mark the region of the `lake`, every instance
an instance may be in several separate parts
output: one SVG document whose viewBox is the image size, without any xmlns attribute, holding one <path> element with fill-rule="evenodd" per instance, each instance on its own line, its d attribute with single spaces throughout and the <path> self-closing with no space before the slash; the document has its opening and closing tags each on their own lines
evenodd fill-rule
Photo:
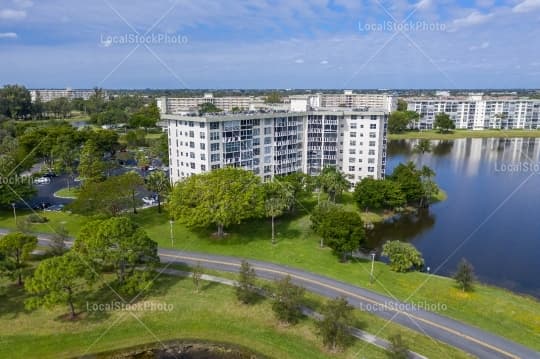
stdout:
<svg viewBox="0 0 540 359">
<path fill-rule="evenodd" d="M 402 240 L 412 242 L 423 254 L 424 258 L 432 273 L 451 276 L 461 258 L 465 258 L 474 265 L 476 275 L 480 281 L 528 294 L 540 298 L 540 218 L 539 214 L 540 194 L 540 139 L 490 139 L 461 139 L 450 141 L 432 141 L 433 149 L 431 153 L 417 154 L 413 151 L 416 140 L 390 141 L 388 151 L 388 174 L 398 163 L 413 160 L 418 166 L 427 165 L 437 171 L 436 182 L 449 194 L 446 201 L 434 205 L 426 212 L 421 212 L 416 215 L 407 215 L 388 223 L 376 225 L 369 235 L 370 245 L 380 245 L 388 240 Z"/>
</svg>

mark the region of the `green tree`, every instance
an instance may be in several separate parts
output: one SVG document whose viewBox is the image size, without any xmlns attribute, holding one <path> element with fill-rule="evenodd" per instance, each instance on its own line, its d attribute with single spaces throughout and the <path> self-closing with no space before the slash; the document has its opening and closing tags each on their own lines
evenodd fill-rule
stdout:
<svg viewBox="0 0 540 359">
<path fill-rule="evenodd" d="M 322 220 L 322 222 L 319 226 L 319 233 L 325 242 L 342 261 L 346 260 L 348 254 L 359 248 L 360 243 L 365 239 L 365 233 L 363 223 L 359 214 L 355 211 L 348 211 L 340 206 L 336 206 L 335 208 L 327 213 Z"/>
<path fill-rule="evenodd" d="M 18 286 L 23 284 L 23 272 L 27 265 L 26 261 L 28 260 L 31 253 L 37 246 L 38 241 L 37 237 L 19 232 L 12 232 L 0 238 L 0 253 L 2 253 L 6 260 L 7 265 L 6 268 L 10 276 L 17 279 Z"/>
<path fill-rule="evenodd" d="M 290 207 L 290 203 L 294 201 L 294 195 L 292 187 L 288 183 L 284 183 L 274 180 L 274 181 L 265 183 L 264 187 L 265 191 L 265 210 L 266 216 L 271 218 L 272 236 L 272 244 L 275 244 L 275 218 L 282 215 L 286 209 Z"/>
<path fill-rule="evenodd" d="M 408 347 L 402 338 L 401 334 L 396 334 L 389 337 L 390 345 L 388 350 L 387 355 L 389 359 L 407 359 L 411 357 Z"/>
<path fill-rule="evenodd" d="M 444 133 L 446 133 L 456 128 L 454 121 L 452 120 L 448 114 L 444 113 L 440 113 L 436 115 L 433 125 L 434 128 L 439 130 L 439 132 Z"/>
<path fill-rule="evenodd" d="M 272 308 L 279 321 L 291 324 L 296 324 L 302 316 L 302 312 L 301 308 L 304 297 L 305 290 L 301 287 L 293 284 L 290 276 L 287 276 L 275 282 L 275 289 L 273 297 Z"/>
<path fill-rule="evenodd" d="M 31 114 L 32 108 L 30 92 L 23 86 L 15 85 L 5 85 L 0 91 L 0 114 L 13 119 L 25 118 Z"/>
<path fill-rule="evenodd" d="M 282 177 L 278 177 L 276 180 L 283 184 L 286 184 L 292 192 L 292 200 L 290 201 L 288 210 L 291 212 L 294 212 L 296 208 L 296 204 L 300 203 L 308 197 L 312 195 L 313 187 L 313 182 L 311 176 L 308 175 L 301 172 L 296 172 Z"/>
<path fill-rule="evenodd" d="M 130 171 L 122 175 L 117 176 L 116 180 L 119 182 L 119 186 L 121 189 L 121 193 L 125 192 L 129 193 L 131 200 L 131 204 L 133 209 L 133 213 L 137 215 L 137 206 L 139 201 L 136 196 L 138 188 L 144 184 L 144 180 L 136 171 Z"/>
<path fill-rule="evenodd" d="M 419 204 L 424 195 L 424 190 L 421 173 L 412 161 L 410 161 L 405 164 L 399 164 L 394 170 L 392 174 L 389 178 L 399 184 L 402 192 L 405 196 L 407 203 L 412 204 Z"/>
<path fill-rule="evenodd" d="M 144 230 L 139 227 L 128 218 L 124 217 L 115 217 L 104 220 L 88 222 L 81 230 L 74 244 L 73 248 L 95 268 L 96 272 L 102 272 L 111 267 L 116 273 L 117 281 L 121 288 L 127 288 L 126 293 L 133 294 L 148 288 L 151 283 L 144 280 L 144 274 L 152 271 L 155 265 L 159 263 L 159 257 L 157 253 L 157 243 L 150 239 Z"/>
<path fill-rule="evenodd" d="M 321 248 L 324 247 L 324 239 L 321 234 L 323 231 L 326 225 L 324 221 L 328 214 L 338 208 L 338 205 L 328 201 L 323 201 L 317 205 L 311 213 L 310 218 L 311 223 L 311 227 L 313 231 L 321 236 L 320 245 Z"/>
<path fill-rule="evenodd" d="M 358 204 L 360 209 L 365 210 L 373 209 L 377 210 L 382 209 L 393 209 L 401 207 L 406 203 L 405 197 L 398 183 L 390 180 L 378 180 L 369 178 L 365 178 L 356 185 L 353 197 Z"/>
<path fill-rule="evenodd" d="M 205 227 L 211 225 L 217 226 L 217 234 L 220 238 L 224 236 L 224 228 L 233 224 L 238 224 L 248 219 L 261 216 L 264 212 L 264 192 L 260 183 L 260 179 L 250 171 L 234 168 L 224 168 L 205 173 L 192 176 L 176 184 L 173 189 L 169 201 L 169 208 L 172 215 L 190 227 Z"/>
<path fill-rule="evenodd" d="M 135 128 L 143 127 L 144 128 L 155 127 L 160 118 L 160 112 L 155 101 L 141 108 L 130 117 L 129 122 L 130 127 Z"/>
<path fill-rule="evenodd" d="M 37 267 L 32 278 L 25 283 L 25 289 L 31 296 L 26 303 L 27 307 L 32 308 L 43 306 L 49 307 L 60 304 L 65 304 L 69 306 L 70 314 L 72 319 L 76 317 L 75 302 L 79 299 L 81 295 L 88 287 L 90 282 L 87 267 L 73 254 L 69 252 L 63 255 L 50 258 L 43 260 Z"/>
<path fill-rule="evenodd" d="M 352 337 L 350 334 L 350 327 L 353 323 L 353 312 L 354 308 L 349 304 L 345 298 L 336 298 L 336 299 L 328 301 L 324 306 L 322 310 L 323 319 L 316 323 L 318 333 L 321 337 L 325 346 L 334 351 L 345 348 L 352 343 Z"/>
<path fill-rule="evenodd" d="M 69 232 L 63 224 L 61 224 L 54 228 L 54 233 L 51 239 L 51 243 L 49 247 L 49 252 L 54 256 L 58 256 L 63 255 L 67 251 L 66 242 L 69 238 Z"/>
<path fill-rule="evenodd" d="M 473 284 L 475 279 L 473 266 L 464 258 L 458 264 L 456 273 L 454 275 L 454 279 L 459 286 L 464 292 L 473 290 Z"/>
<path fill-rule="evenodd" d="M 212 103 L 211 103 L 207 102 L 209 103 L 204 103 L 199 105 L 199 112 L 200 114 L 213 113 L 218 113 L 223 111 L 223 110 L 217 107 Z"/>
<path fill-rule="evenodd" d="M 389 241 L 384 244 L 382 255 L 388 257 L 390 262 L 390 267 L 393 271 L 400 272 L 406 272 L 412 269 L 416 269 L 420 268 L 425 264 L 421 254 L 412 244 L 399 241 Z"/>
<path fill-rule="evenodd" d="M 407 111 L 408 105 L 408 104 L 405 100 L 401 99 L 398 99 L 397 104 L 397 111 Z"/>
<path fill-rule="evenodd" d="M 348 190 L 351 186 L 350 182 L 346 179 L 345 175 L 336 168 L 334 167 L 325 167 L 319 176 L 319 180 L 322 190 L 329 195 L 329 197 L 332 202 L 336 202 L 336 197 L 341 196 L 342 192 Z"/>
<path fill-rule="evenodd" d="M 282 98 L 279 92 L 274 92 L 276 91 L 269 93 L 265 98 L 265 103 L 271 104 L 282 103 Z"/>
<path fill-rule="evenodd" d="M 423 192 L 423 196 L 420 203 L 420 207 L 428 207 L 431 203 L 432 198 L 439 192 L 439 188 L 433 179 L 436 174 L 431 168 L 427 166 L 423 166 L 420 171 L 420 174 Z"/>
<path fill-rule="evenodd" d="M 5 206 L 21 200 L 29 198 L 35 194 L 36 192 L 34 188 L 30 177 L 22 176 L 20 175 L 21 169 L 20 163 L 11 155 L 7 154 L 7 155 L 0 154 L 0 205 Z"/>
<path fill-rule="evenodd" d="M 105 166 L 103 159 L 102 152 L 98 150 L 96 143 L 92 140 L 88 140 L 84 145 L 81 151 L 79 164 L 78 169 L 79 175 L 83 178 L 84 182 L 83 186 L 89 183 L 98 182 L 102 180 L 104 176 Z"/>
<path fill-rule="evenodd" d="M 99 214 L 109 216 L 118 216 L 122 211 L 137 205 L 137 201 L 134 195 L 138 181 L 136 177 L 130 174 L 126 174 L 121 176 L 114 176 L 108 178 L 102 182 L 87 182 L 79 189 L 77 198 L 67 206 L 75 213 L 85 215 L 95 215 Z"/>
<path fill-rule="evenodd" d="M 388 131 L 391 133 L 401 133 L 409 129 L 419 118 L 419 114 L 414 111 L 396 111 L 391 113 L 388 120 Z"/>
<path fill-rule="evenodd" d="M 243 260 L 241 263 L 238 282 L 236 288 L 236 293 L 237 299 L 241 302 L 245 304 L 251 304 L 257 299 L 258 295 L 255 280 L 256 282 L 256 276 L 255 271 L 247 261 Z"/>
<path fill-rule="evenodd" d="M 157 195 L 158 207 L 158 213 L 161 213 L 161 204 L 162 200 L 170 191 L 171 186 L 170 185 L 170 181 L 166 174 L 162 171 L 153 171 L 146 179 L 146 186 L 149 191 L 153 192 Z"/>
</svg>

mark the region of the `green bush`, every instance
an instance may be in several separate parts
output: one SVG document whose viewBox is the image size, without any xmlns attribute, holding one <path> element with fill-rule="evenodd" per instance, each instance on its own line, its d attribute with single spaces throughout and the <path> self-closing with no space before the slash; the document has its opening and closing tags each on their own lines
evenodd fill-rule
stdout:
<svg viewBox="0 0 540 359">
<path fill-rule="evenodd" d="M 27 219 L 28 222 L 33 224 L 38 223 L 44 223 L 48 222 L 48 219 L 46 217 L 35 214 L 32 214 L 28 216 Z"/>
</svg>

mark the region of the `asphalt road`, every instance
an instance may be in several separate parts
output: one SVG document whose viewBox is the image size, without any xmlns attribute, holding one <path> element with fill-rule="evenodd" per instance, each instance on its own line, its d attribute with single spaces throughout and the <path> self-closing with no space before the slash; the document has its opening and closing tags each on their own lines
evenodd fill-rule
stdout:
<svg viewBox="0 0 540 359">
<path fill-rule="evenodd" d="M 323 276 L 289 267 L 255 260 L 249 260 L 259 277 L 266 279 L 275 279 L 290 275 L 294 282 L 312 292 L 328 298 L 343 296 L 355 307 L 392 321 L 455 347 L 480 358 L 540 358 L 540 353 L 516 343 L 474 327 L 438 314 L 414 307 L 377 293 Z M 241 259 L 232 257 L 165 249 L 159 249 L 159 254 L 162 262 L 166 263 L 171 262 L 193 266 L 198 263 L 205 268 L 231 272 L 238 272 L 240 265 Z M 47 246 L 50 235 L 39 235 L 40 243 Z M 451 357 L 441 348 L 441 357 Z M 7 232 L 0 229 L 0 234 Z"/>
</svg>

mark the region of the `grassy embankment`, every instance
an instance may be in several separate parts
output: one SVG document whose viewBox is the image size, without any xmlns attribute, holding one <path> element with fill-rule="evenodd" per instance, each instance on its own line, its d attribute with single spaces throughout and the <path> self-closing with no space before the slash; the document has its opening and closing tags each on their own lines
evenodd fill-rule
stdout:
<svg viewBox="0 0 540 359">
<path fill-rule="evenodd" d="M 524 137 L 535 138 L 540 137 L 540 130 L 480 130 L 476 131 L 472 130 L 457 130 L 447 133 L 443 133 L 433 130 L 428 130 L 424 131 L 412 131 L 399 134 L 389 134 L 389 140 L 412 139 L 446 140 L 465 138 L 519 138 Z"/>
</svg>

